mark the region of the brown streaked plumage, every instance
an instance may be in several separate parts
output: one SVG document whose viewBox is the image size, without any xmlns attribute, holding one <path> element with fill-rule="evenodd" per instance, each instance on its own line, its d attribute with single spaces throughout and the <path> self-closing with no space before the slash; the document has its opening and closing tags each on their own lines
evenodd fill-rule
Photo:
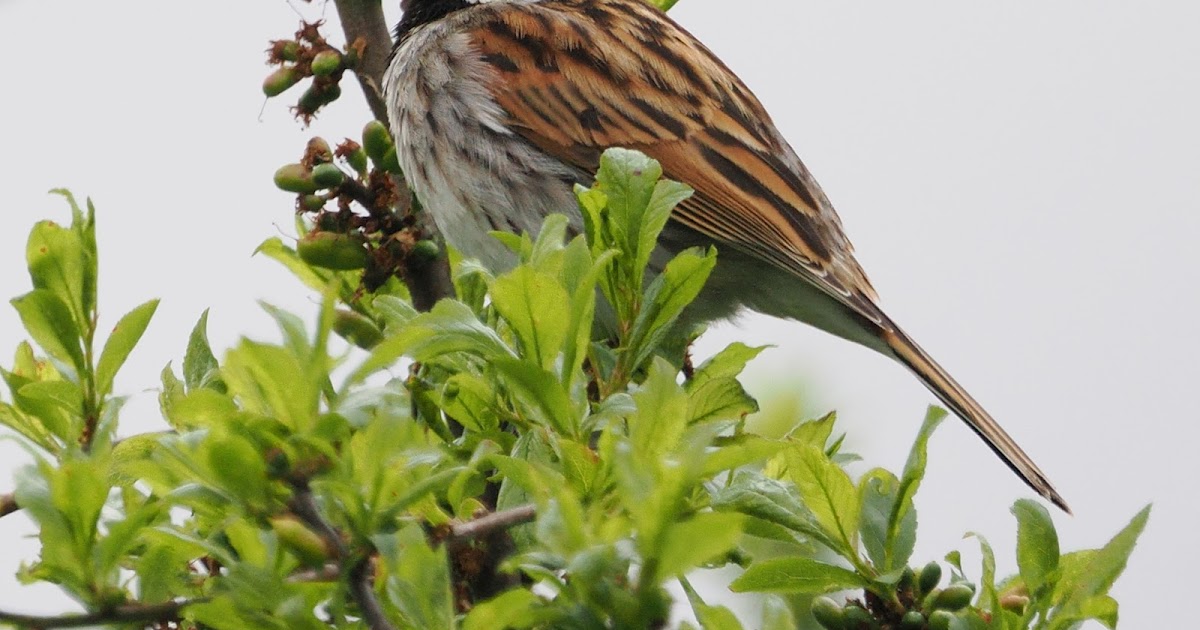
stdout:
<svg viewBox="0 0 1200 630">
<path fill-rule="evenodd" d="M 579 213 L 564 181 L 588 183 L 605 148 L 620 146 L 639 150 L 660 161 L 667 176 L 693 186 L 696 194 L 678 207 L 661 244 L 667 253 L 695 244 L 717 244 L 718 266 L 693 315 L 701 320 L 724 317 L 743 307 L 808 323 L 881 352 L 906 365 L 1029 485 L 1065 510 L 1066 504 L 1034 463 L 977 402 L 885 315 L 828 199 L 749 89 L 710 51 L 656 8 L 637 0 L 406 0 L 395 56 L 384 81 L 401 161 L 415 190 L 452 243 L 492 264 L 504 264 L 503 255 L 478 229 L 486 225 L 534 231 L 547 212 Z"/>
</svg>

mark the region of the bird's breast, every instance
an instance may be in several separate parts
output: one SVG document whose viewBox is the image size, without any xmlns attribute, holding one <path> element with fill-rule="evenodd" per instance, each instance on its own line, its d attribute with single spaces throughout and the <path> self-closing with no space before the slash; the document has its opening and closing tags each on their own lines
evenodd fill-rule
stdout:
<svg viewBox="0 0 1200 630">
<path fill-rule="evenodd" d="M 507 249 L 487 233 L 497 231 L 536 233 L 547 213 L 568 213 L 577 229 L 581 223 L 570 184 L 588 181 L 589 176 L 551 157 L 508 129 L 508 115 L 488 90 L 495 78 L 493 67 L 483 61 L 466 34 L 455 30 L 453 20 L 444 20 L 413 29 L 398 47 L 383 82 L 399 162 L 408 183 L 449 242 L 469 256 L 476 257 L 495 270 L 509 266 L 513 258 Z"/>
</svg>

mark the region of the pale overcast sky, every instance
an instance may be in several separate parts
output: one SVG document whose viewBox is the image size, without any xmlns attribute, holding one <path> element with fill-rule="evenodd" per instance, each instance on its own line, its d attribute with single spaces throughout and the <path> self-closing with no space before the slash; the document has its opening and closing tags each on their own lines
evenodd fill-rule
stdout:
<svg viewBox="0 0 1200 630">
<path fill-rule="evenodd" d="M 1200 292 L 1200 3 L 1185 0 L 1036 2 L 683 0 L 672 14 L 726 60 L 759 95 L 834 202 L 888 311 L 986 405 L 1046 470 L 1076 511 L 1073 518 L 1057 515 L 1065 550 L 1100 545 L 1148 501 L 1156 504 L 1149 528 L 1116 590 L 1126 628 L 1175 628 L 1193 594 L 1192 567 L 1200 560 L 1196 537 L 1197 411 Z M 265 41 L 294 31 L 298 15 L 282 0 L 184 2 L 0 0 L 0 53 L 5 70 L 0 106 L 0 295 L 7 299 L 29 290 L 22 257 L 28 228 L 39 218 L 68 219 L 64 204 L 44 191 L 61 186 L 94 198 L 99 209 L 103 322 L 154 296 L 164 299 L 152 327 L 116 384 L 131 396 L 124 433 L 157 428 L 156 375 L 169 360 L 179 362 L 189 328 L 208 306 L 213 345 L 228 348 L 241 334 L 273 338 L 271 321 L 254 303 L 261 299 L 312 315 L 312 295 L 272 262 L 249 255 L 261 240 L 291 230 L 291 199 L 269 183 L 275 167 L 294 160 L 314 131 L 334 140 L 358 134 L 365 111 L 354 89 L 309 131 L 299 130 L 280 99 L 262 104 Z M 777 345 L 753 366 L 747 379 L 759 394 L 803 388 L 805 412 L 815 416 L 835 407 L 867 465 L 899 469 L 931 395 L 897 364 L 801 325 L 749 316 L 712 330 L 696 351 L 703 357 L 732 340 Z M 921 490 L 919 561 L 974 546 L 962 533 L 980 531 L 998 548 L 1002 571 L 1012 571 L 1015 528 L 1007 507 L 1030 493 L 962 424 L 948 422 L 932 444 L 930 478 Z M 35 553 L 24 516 L 0 520 L 0 608 L 51 611 L 64 605 L 49 589 L 21 589 L 11 577 L 20 560 Z M 0 363 L 21 339 L 14 311 L 0 307 Z M 0 492 L 9 491 L 18 450 L 0 444 Z"/>
</svg>

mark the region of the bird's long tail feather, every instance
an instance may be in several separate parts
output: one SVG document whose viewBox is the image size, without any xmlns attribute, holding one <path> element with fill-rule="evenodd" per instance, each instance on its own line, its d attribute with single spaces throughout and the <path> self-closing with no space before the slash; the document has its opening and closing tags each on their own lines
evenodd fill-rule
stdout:
<svg viewBox="0 0 1200 630">
<path fill-rule="evenodd" d="M 883 339 L 893 352 L 895 357 L 917 375 L 933 393 L 969 426 L 1026 484 L 1069 514 L 1070 510 L 1065 501 L 1034 462 L 982 407 L 931 357 L 898 327 L 893 326 L 883 331 Z"/>
</svg>

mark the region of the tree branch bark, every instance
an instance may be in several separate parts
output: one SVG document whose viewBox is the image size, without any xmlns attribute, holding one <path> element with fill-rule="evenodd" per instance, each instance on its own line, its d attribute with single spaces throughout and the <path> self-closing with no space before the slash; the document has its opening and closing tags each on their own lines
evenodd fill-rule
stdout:
<svg viewBox="0 0 1200 630">
<path fill-rule="evenodd" d="M 20 507 L 17 503 L 13 494 L 0 495 L 0 518 L 8 515 L 20 510 Z"/>
<path fill-rule="evenodd" d="M 0 622 L 28 628 L 35 628 L 41 630 L 52 628 L 64 628 L 125 623 L 178 621 L 184 608 L 191 605 L 206 602 L 207 598 L 173 601 L 156 604 L 125 604 L 101 611 L 50 616 L 32 615 L 0 611 Z"/>
<path fill-rule="evenodd" d="M 392 50 L 393 43 L 380 0 L 334 0 L 346 41 L 351 44 L 360 41 L 365 45 L 362 56 L 354 71 L 368 104 L 375 118 L 390 126 L 382 89 L 382 82 Z M 440 299 L 455 295 L 447 259 L 444 252 L 432 260 L 408 262 L 404 279 L 412 297 L 414 307 L 421 311 L 428 311 Z M 399 192 L 400 205 L 407 206 L 412 193 L 401 177 L 395 179 Z M 420 229 L 426 235 L 436 235 L 436 229 L 424 215 L 418 215 Z M 415 212 L 415 209 L 399 208 L 397 210 Z"/>
</svg>

